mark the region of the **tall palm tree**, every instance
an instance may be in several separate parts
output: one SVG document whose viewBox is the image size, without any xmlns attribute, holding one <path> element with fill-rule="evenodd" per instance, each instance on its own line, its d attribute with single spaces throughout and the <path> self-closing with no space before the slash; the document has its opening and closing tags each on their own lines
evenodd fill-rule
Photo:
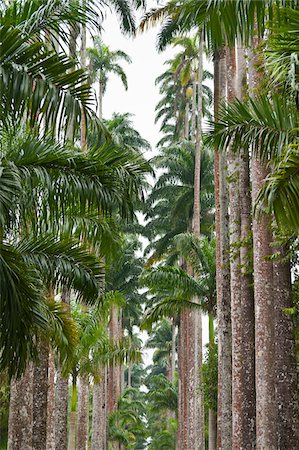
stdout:
<svg viewBox="0 0 299 450">
<path fill-rule="evenodd" d="M 106 45 L 105 45 L 100 37 L 96 36 L 93 39 L 94 47 L 86 49 L 90 62 L 90 76 L 92 82 L 98 81 L 99 85 L 98 104 L 98 109 L 99 117 L 102 118 L 103 113 L 102 109 L 103 99 L 106 89 L 109 75 L 114 74 L 118 76 L 126 90 L 128 87 L 126 73 L 118 62 L 123 61 L 128 63 L 132 62 L 129 56 L 124 51 L 118 50 L 113 51 Z"/>
</svg>

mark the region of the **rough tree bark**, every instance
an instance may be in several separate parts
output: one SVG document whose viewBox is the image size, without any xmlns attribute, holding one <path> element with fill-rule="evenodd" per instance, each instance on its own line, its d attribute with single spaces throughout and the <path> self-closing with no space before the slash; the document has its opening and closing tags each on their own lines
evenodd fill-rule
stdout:
<svg viewBox="0 0 299 450">
<path fill-rule="evenodd" d="M 79 380 L 78 404 L 77 425 L 77 445 L 76 450 L 87 450 L 88 446 L 88 437 L 89 415 L 89 382 L 87 376 L 81 376 Z"/>
<path fill-rule="evenodd" d="M 48 373 L 48 388 L 47 411 L 47 435 L 46 450 L 55 450 L 55 371 L 54 354 L 51 349 L 49 354 Z"/>
<path fill-rule="evenodd" d="M 275 348 L 273 286 L 273 265 L 269 258 L 272 253 L 272 240 L 271 219 L 269 215 L 263 213 L 261 217 L 253 216 L 253 242 L 255 317 L 255 352 L 256 374 L 256 446 L 257 450 L 267 449 L 272 450 L 277 449 L 277 415 L 275 397 Z M 267 164 L 257 153 L 252 157 L 252 200 L 254 204 L 268 174 Z M 257 69 L 261 64 L 258 52 L 252 51 L 249 60 L 249 90 L 253 96 L 260 85 L 261 71 Z M 257 47 L 257 38 L 253 46 Z"/>
<path fill-rule="evenodd" d="M 250 269 L 251 245 L 250 233 L 252 220 L 251 215 L 251 200 L 250 195 L 251 189 L 249 171 L 249 160 L 248 149 L 241 149 L 239 154 L 238 165 L 239 176 L 237 190 L 239 189 L 239 215 L 235 218 L 240 224 L 239 232 L 240 248 L 238 259 L 239 269 L 237 273 L 239 288 L 237 295 L 232 285 L 232 346 L 233 350 L 232 385 L 232 399 L 233 437 L 232 448 L 236 450 L 241 448 L 245 450 L 255 448 L 255 400 L 254 345 L 254 316 L 253 281 Z M 246 88 L 246 66 L 243 47 L 237 47 L 237 56 L 236 96 L 242 101 Z M 231 204 L 231 212 L 236 208 Z"/>
<path fill-rule="evenodd" d="M 278 413 L 278 438 L 277 449 L 295 449 L 299 448 L 299 429 L 298 408 L 297 379 L 295 349 L 294 327 L 293 318 L 285 312 L 285 308 L 292 308 L 291 289 L 291 282 L 290 265 L 287 259 L 287 248 L 283 247 L 273 249 L 279 253 L 279 257 L 273 263 L 275 299 L 275 361 L 276 383 L 276 397 Z"/>
<path fill-rule="evenodd" d="M 189 346 L 186 348 L 189 350 L 188 361 L 188 428 L 187 432 L 188 436 L 188 450 L 199 450 L 203 448 L 204 444 L 204 422 L 203 401 L 201 385 L 202 347 L 202 314 L 200 310 L 188 311 L 189 328 L 188 330 Z M 199 53 L 198 57 L 197 96 L 197 119 L 196 128 L 195 151 L 194 191 L 193 224 L 193 232 L 196 237 L 200 239 L 200 215 L 201 211 L 200 204 L 201 178 L 200 174 L 201 168 L 202 126 L 202 91 L 203 69 L 203 39 L 200 35 Z"/>
<path fill-rule="evenodd" d="M 67 450 L 68 438 L 68 378 L 62 376 L 61 369 L 58 365 L 57 372 L 56 384 L 55 399 L 55 450 Z"/>
<path fill-rule="evenodd" d="M 216 450 L 217 446 L 217 414 L 215 408 L 210 407 L 208 413 L 208 449 L 211 450 Z M 215 350 L 215 339 L 214 322 L 214 318 L 210 311 L 209 316 L 209 350 L 211 355 Z"/>
<path fill-rule="evenodd" d="M 231 307 L 230 277 L 229 258 L 229 229 L 228 206 L 227 167 L 226 155 L 223 153 L 219 154 L 216 148 L 215 157 L 215 192 L 216 214 L 216 234 L 217 238 L 216 255 L 219 259 L 216 264 L 217 296 L 218 345 L 218 400 L 217 423 L 217 448 L 224 450 L 231 450 L 231 431 L 232 427 L 231 414 Z M 214 66 L 217 71 L 215 78 L 215 96 L 214 100 L 215 116 L 217 119 L 219 103 L 220 99 L 225 99 L 226 85 L 226 49 L 218 51 L 219 63 Z"/>
<path fill-rule="evenodd" d="M 38 349 L 38 362 L 34 364 L 33 371 L 33 425 L 32 446 L 32 450 L 45 450 L 47 441 L 47 411 L 48 389 L 48 373 L 49 351 L 49 345 L 41 338 L 39 338 Z"/>
<path fill-rule="evenodd" d="M 68 444 L 68 377 L 64 377 L 61 370 L 60 363 L 58 357 L 57 371 L 56 378 L 55 401 L 55 450 L 67 450 Z M 65 309 L 69 309 L 70 297 L 70 291 L 64 289 L 62 293 L 61 300 L 65 305 Z"/>
<path fill-rule="evenodd" d="M 107 386 L 108 402 L 107 406 L 108 408 L 108 415 L 113 412 L 118 410 L 118 400 L 120 396 L 121 392 L 121 382 L 120 384 L 121 376 L 121 368 L 119 362 L 116 361 L 109 366 L 108 371 L 108 382 Z M 112 340 L 116 342 L 120 340 L 121 336 L 120 317 L 120 310 L 118 306 L 112 305 L 110 310 L 109 331 L 109 335 Z M 114 450 L 119 450 L 119 443 L 115 442 L 112 442 L 111 445 Z"/>
<path fill-rule="evenodd" d="M 9 412 L 8 437 L 8 450 L 32 450 L 32 406 L 33 372 L 32 365 L 30 362 L 24 374 L 20 379 L 11 381 L 10 403 Z"/>
<path fill-rule="evenodd" d="M 101 368 L 99 372 L 99 379 L 94 381 L 93 392 L 92 419 L 92 431 L 91 446 L 91 450 L 107 450 L 107 414 L 106 391 L 106 368 Z"/>
<path fill-rule="evenodd" d="M 77 428 L 77 373 L 72 374 L 72 390 L 71 407 L 70 418 L 69 429 L 68 446 L 68 450 L 76 450 L 77 436 L 76 432 Z"/>
</svg>

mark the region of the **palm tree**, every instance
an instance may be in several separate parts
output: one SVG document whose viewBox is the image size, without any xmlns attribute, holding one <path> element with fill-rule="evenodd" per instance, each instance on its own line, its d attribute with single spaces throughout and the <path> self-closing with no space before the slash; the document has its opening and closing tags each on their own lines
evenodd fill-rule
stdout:
<svg viewBox="0 0 299 450">
<path fill-rule="evenodd" d="M 87 49 L 87 54 L 90 60 L 90 76 L 92 82 L 98 81 L 99 85 L 98 106 L 99 117 L 102 118 L 103 111 L 102 110 L 103 97 L 106 90 L 109 74 L 116 74 L 120 79 L 126 90 L 128 88 L 127 79 L 125 72 L 119 63 L 120 60 L 131 64 L 131 59 L 125 52 L 118 50 L 113 51 L 109 49 L 109 47 L 105 45 L 100 37 L 97 36 L 93 38 L 94 46 L 95 47 Z"/>
</svg>

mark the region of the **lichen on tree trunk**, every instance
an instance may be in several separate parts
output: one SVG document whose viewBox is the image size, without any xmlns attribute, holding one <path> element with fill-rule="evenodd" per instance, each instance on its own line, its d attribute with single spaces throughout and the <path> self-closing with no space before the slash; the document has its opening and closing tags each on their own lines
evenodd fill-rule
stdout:
<svg viewBox="0 0 299 450">
<path fill-rule="evenodd" d="M 227 166 L 226 155 L 223 153 L 219 154 L 216 148 L 215 155 L 215 175 L 216 229 L 216 235 L 218 239 L 216 250 L 216 256 L 220 260 L 216 262 L 217 298 L 218 343 L 218 400 L 217 423 L 217 447 L 226 450 L 231 450 L 231 382 L 231 304 L 229 254 L 229 228 L 228 205 Z M 219 60 L 219 71 L 215 78 L 215 94 L 219 97 L 215 97 L 215 116 L 217 119 L 219 101 L 225 97 L 226 87 L 226 50 L 223 49 L 218 52 Z"/>
<path fill-rule="evenodd" d="M 48 390 L 48 373 L 49 351 L 49 345 L 40 338 L 39 337 L 38 348 L 38 360 L 33 367 L 33 427 L 32 446 L 32 450 L 45 450 L 47 441 L 47 412 Z"/>
<path fill-rule="evenodd" d="M 92 420 L 92 429 L 91 450 L 107 450 L 107 415 L 106 392 L 106 372 L 105 368 L 100 368 L 99 373 L 99 379 L 94 381 L 93 390 Z"/>
<path fill-rule="evenodd" d="M 274 248 L 275 253 L 279 253 L 273 263 L 275 300 L 275 362 L 276 384 L 276 397 L 278 413 L 278 437 L 277 448 L 282 449 L 293 448 L 295 449 L 299 447 L 299 430 L 298 407 L 297 382 L 294 327 L 293 316 L 287 313 L 287 309 L 292 307 L 290 263 L 287 258 L 287 248 L 284 246 Z"/>
<path fill-rule="evenodd" d="M 8 441 L 8 450 L 32 450 L 32 409 L 33 405 L 32 403 L 33 397 L 32 393 L 33 385 L 33 368 L 30 362 L 23 376 L 19 379 L 11 381 L 10 405 L 9 410 Z"/>
<path fill-rule="evenodd" d="M 88 437 L 89 415 L 89 385 L 88 376 L 80 376 L 79 381 L 78 404 L 77 432 L 77 443 L 76 450 L 87 450 L 88 446 Z"/>
</svg>

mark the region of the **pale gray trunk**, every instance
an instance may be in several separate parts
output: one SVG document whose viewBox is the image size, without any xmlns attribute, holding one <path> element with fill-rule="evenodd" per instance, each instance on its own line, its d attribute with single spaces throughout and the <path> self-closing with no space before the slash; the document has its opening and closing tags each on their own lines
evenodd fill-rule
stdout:
<svg viewBox="0 0 299 450">
<path fill-rule="evenodd" d="M 56 380 L 55 399 L 55 450 L 67 450 L 68 444 L 68 377 L 63 376 L 59 360 L 58 357 L 57 372 Z M 61 301 L 65 304 L 65 308 L 69 311 L 70 295 L 70 290 L 63 289 L 61 297 Z"/>
<path fill-rule="evenodd" d="M 229 198 L 229 208 L 230 212 L 229 216 L 230 238 L 230 266 L 231 300 L 231 317 L 232 339 L 232 449 L 236 450 L 245 447 L 240 446 L 242 429 L 243 411 L 242 373 L 243 363 L 242 334 L 243 321 L 242 312 L 242 307 L 240 302 L 241 290 L 240 255 L 240 251 L 239 244 L 241 235 L 240 222 L 240 203 L 239 180 L 239 174 L 240 162 L 238 153 L 230 149 L 228 155 Z M 228 102 L 234 101 L 236 94 L 236 59 L 235 48 L 228 49 L 228 78 L 227 82 L 228 94 Z"/>
<path fill-rule="evenodd" d="M 293 317 L 285 312 L 285 309 L 292 308 L 290 263 L 287 260 L 287 249 L 283 247 L 277 248 L 273 250 L 279 253 L 279 258 L 273 262 L 274 278 L 275 302 L 275 360 L 276 382 L 276 397 L 278 412 L 278 441 L 277 448 L 281 450 L 286 449 L 299 449 L 299 443 L 298 399 L 295 348 L 294 328 Z"/>
<path fill-rule="evenodd" d="M 49 345 L 39 338 L 38 349 L 38 356 L 39 360 L 34 364 L 33 371 L 33 425 L 32 446 L 32 450 L 46 450 L 47 434 L 47 410 L 48 388 L 48 372 L 49 350 Z"/>
<path fill-rule="evenodd" d="M 254 361 L 254 319 L 253 282 L 250 270 L 252 244 L 250 239 L 251 225 L 251 201 L 250 194 L 251 190 L 249 174 L 249 161 L 248 150 L 241 149 L 239 153 L 239 185 L 235 189 L 239 188 L 240 200 L 239 206 L 240 212 L 238 219 L 240 224 L 240 252 L 238 256 L 238 262 L 240 269 L 239 277 L 240 290 L 237 297 L 232 286 L 232 337 L 233 347 L 232 394 L 233 438 L 232 448 L 236 450 L 241 448 L 245 450 L 255 448 L 255 384 Z M 236 94 L 239 100 L 243 99 L 246 88 L 246 67 L 243 47 L 237 47 L 237 65 Z M 236 208 L 231 204 L 231 209 Z M 238 249 L 238 240 L 236 243 Z"/>
<path fill-rule="evenodd" d="M 188 427 L 187 431 L 188 441 L 188 450 L 201 450 L 204 445 L 204 421 L 203 402 L 201 384 L 202 346 L 202 314 L 200 310 L 187 311 L 188 321 L 189 345 L 184 349 L 188 351 L 188 371 L 187 375 L 188 391 L 188 402 L 187 406 L 188 416 Z M 200 173 L 201 169 L 200 165 L 201 157 L 202 133 L 202 90 L 203 68 L 203 40 L 201 36 L 198 60 L 198 91 L 197 118 L 195 150 L 194 196 L 193 232 L 196 237 L 200 238 L 200 190 L 201 180 Z"/>
<path fill-rule="evenodd" d="M 54 354 L 51 349 L 49 354 L 48 373 L 48 388 L 47 411 L 47 437 L 46 450 L 55 450 L 55 373 Z"/>
<path fill-rule="evenodd" d="M 179 425 L 178 432 L 178 436 L 179 448 L 183 450 L 188 450 L 188 358 L 189 352 L 185 350 L 189 349 L 189 316 L 187 310 L 180 311 L 179 341 L 178 356 L 179 381 L 178 386 L 178 421 Z"/>
<path fill-rule="evenodd" d="M 77 433 L 77 445 L 76 450 L 87 450 L 88 446 L 88 440 L 89 418 L 89 382 L 87 376 L 81 376 L 79 379 L 78 407 Z"/>
<path fill-rule="evenodd" d="M 175 376 L 176 358 L 176 327 L 175 318 L 173 318 L 172 327 L 172 340 L 171 359 L 171 380 L 173 384 L 175 381 Z"/>
<path fill-rule="evenodd" d="M 106 372 L 105 368 L 100 369 L 99 382 L 95 382 L 93 388 L 93 395 L 92 418 L 92 431 L 91 446 L 91 450 L 107 450 L 107 415 L 106 392 Z"/>
<path fill-rule="evenodd" d="M 272 252 L 272 241 L 271 218 L 264 213 L 259 219 L 256 215 L 253 220 L 254 287 L 255 309 L 255 352 L 256 374 L 256 446 L 258 450 L 266 449 L 273 450 L 277 449 L 277 415 L 275 397 L 275 348 L 273 286 L 273 265 L 269 258 Z M 252 199 L 254 204 L 268 174 L 266 163 L 257 155 L 252 156 Z M 250 54 L 249 63 L 249 83 L 250 92 L 254 94 L 256 90 L 260 85 L 262 73 L 257 73 L 256 67 L 260 62 L 258 53 Z M 258 45 L 257 38 L 254 46 Z"/>
<path fill-rule="evenodd" d="M 270 450 L 277 449 L 276 428 L 277 419 L 276 414 L 275 391 L 275 372 L 274 368 L 275 362 L 274 308 L 273 297 L 273 271 L 272 262 L 268 259 L 272 252 L 271 245 L 272 241 L 271 222 L 270 217 L 264 214 L 259 221 L 255 216 L 253 220 L 254 272 L 255 321 L 256 391 L 256 407 L 257 449 L 261 450 L 266 448 Z M 253 170 L 252 181 L 253 204 L 254 203 L 268 173 L 267 169 L 258 157 L 253 157 L 252 172 Z"/>
<path fill-rule="evenodd" d="M 194 70 L 193 74 L 192 91 L 192 106 L 191 125 L 191 140 L 194 141 L 196 140 L 196 116 L 197 100 L 196 102 L 197 96 L 197 91 L 196 74 Z"/>
<path fill-rule="evenodd" d="M 60 367 L 58 365 L 56 382 L 55 403 L 55 450 L 67 450 L 68 445 L 68 378 L 63 377 L 61 371 Z"/>
<path fill-rule="evenodd" d="M 76 410 L 72 410 L 70 414 L 70 418 L 69 435 L 68 450 L 76 450 L 76 436 L 77 416 L 77 412 Z"/>
<path fill-rule="evenodd" d="M 33 398 L 32 391 L 33 393 L 33 370 L 31 362 L 27 368 L 24 374 L 20 379 L 11 381 L 9 416 L 8 433 L 8 450 L 32 450 L 32 429 L 33 419 L 32 414 L 33 410 L 33 406 L 32 402 Z"/>
<path fill-rule="evenodd" d="M 109 366 L 108 371 L 108 414 L 110 414 L 118 409 L 118 401 L 120 394 L 120 366 L 118 362 L 115 362 Z M 119 318 L 120 312 L 118 306 L 112 305 L 110 310 L 109 333 L 109 337 L 115 342 L 119 341 L 120 337 L 119 322 Z"/>
<path fill-rule="evenodd" d="M 217 416 L 215 412 L 211 409 L 209 409 L 208 424 L 208 449 L 211 450 L 216 450 L 217 438 Z"/>
<path fill-rule="evenodd" d="M 220 264 L 217 269 L 220 270 L 218 277 L 219 288 L 217 292 L 217 309 L 218 331 L 218 413 L 217 436 L 217 445 L 219 449 L 226 450 L 231 450 L 231 436 L 232 430 L 231 407 L 231 387 L 232 383 L 231 376 L 232 365 L 231 344 L 231 302 L 230 279 L 229 254 L 229 228 L 228 205 L 227 166 L 227 161 L 225 153 L 219 155 L 219 218 L 218 232 L 220 233 Z M 226 65 L 225 50 L 221 50 L 219 65 L 219 83 L 218 92 L 221 99 L 225 98 L 226 82 Z"/>
<path fill-rule="evenodd" d="M 98 110 L 99 118 L 102 119 L 103 117 L 103 102 L 104 88 L 103 83 L 100 79 L 99 84 L 99 88 L 98 105 Z"/>
</svg>

